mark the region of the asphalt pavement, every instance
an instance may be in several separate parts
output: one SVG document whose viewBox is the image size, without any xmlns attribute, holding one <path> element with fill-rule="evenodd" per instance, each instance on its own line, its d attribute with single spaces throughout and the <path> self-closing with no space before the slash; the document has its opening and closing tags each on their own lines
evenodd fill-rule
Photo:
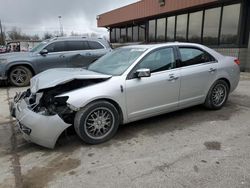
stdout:
<svg viewBox="0 0 250 188">
<path fill-rule="evenodd" d="M 116 137 L 106 143 L 94 146 L 87 145 L 80 140 L 73 131 L 69 131 L 62 135 L 54 150 L 50 150 L 25 141 L 15 127 L 16 121 L 9 116 L 9 102 L 17 92 L 27 88 L 0 87 L 0 188 L 17 187 L 31 188 L 50 187 L 78 187 L 91 188 L 100 187 L 104 188 L 131 187 L 169 187 L 178 188 L 187 187 L 232 188 L 239 187 L 250 188 L 250 74 L 242 73 L 241 80 L 237 90 L 230 95 L 228 102 L 223 109 L 216 111 L 207 110 L 201 106 L 197 106 L 176 112 L 167 114 L 121 126 Z"/>
</svg>

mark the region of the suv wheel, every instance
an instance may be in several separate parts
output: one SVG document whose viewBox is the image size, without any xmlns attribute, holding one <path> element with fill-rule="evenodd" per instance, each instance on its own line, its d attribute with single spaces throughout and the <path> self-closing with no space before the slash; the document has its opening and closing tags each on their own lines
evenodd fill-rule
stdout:
<svg viewBox="0 0 250 188">
<path fill-rule="evenodd" d="M 9 79 L 10 83 L 14 86 L 21 87 L 28 86 L 30 82 L 30 80 L 32 77 L 32 73 L 30 69 L 24 66 L 17 66 L 13 68 L 12 68 L 9 74 Z"/>
<path fill-rule="evenodd" d="M 110 103 L 106 101 L 98 101 L 92 103 L 88 105 L 83 109 L 78 112 L 77 113 L 75 117 L 74 126 L 77 133 L 81 139 L 85 142 L 89 144 L 97 144 L 102 143 L 110 139 L 114 136 L 118 129 L 119 125 L 119 115 L 117 109 Z"/>
<path fill-rule="evenodd" d="M 204 105 L 208 108 L 213 110 L 217 110 L 222 108 L 226 102 L 228 98 L 229 92 L 229 87 L 227 83 L 223 80 L 217 80 L 210 89 L 209 91 Z"/>
</svg>

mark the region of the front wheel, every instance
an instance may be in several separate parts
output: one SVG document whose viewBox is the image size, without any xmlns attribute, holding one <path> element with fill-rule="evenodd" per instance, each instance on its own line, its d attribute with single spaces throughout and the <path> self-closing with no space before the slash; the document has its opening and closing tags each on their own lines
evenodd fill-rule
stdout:
<svg viewBox="0 0 250 188">
<path fill-rule="evenodd" d="M 9 80 L 11 84 L 11 85 L 15 86 L 20 87 L 28 86 L 30 82 L 30 80 L 32 77 L 32 73 L 30 69 L 24 66 L 17 66 L 13 68 L 12 68 L 9 74 Z"/>
<path fill-rule="evenodd" d="M 213 110 L 217 110 L 222 108 L 226 102 L 228 98 L 229 92 L 229 87 L 227 83 L 223 80 L 217 80 L 210 89 L 207 96 L 205 103 L 204 102 L 205 107 L 206 107 Z"/>
<path fill-rule="evenodd" d="M 106 101 L 99 101 L 91 103 L 77 113 L 75 117 L 74 124 L 74 125 L 76 132 L 81 139 L 85 142 L 89 144 L 98 144 L 107 141 L 113 137 L 117 131 L 119 126 L 119 114 L 117 110 L 114 106 L 114 105 Z"/>
</svg>

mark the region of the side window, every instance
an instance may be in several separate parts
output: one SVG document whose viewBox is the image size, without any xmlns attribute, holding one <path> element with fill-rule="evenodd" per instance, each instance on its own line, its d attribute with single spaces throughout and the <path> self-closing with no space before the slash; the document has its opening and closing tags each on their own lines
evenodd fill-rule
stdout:
<svg viewBox="0 0 250 188">
<path fill-rule="evenodd" d="M 90 41 L 88 42 L 91 49 L 104 49 L 104 47 L 99 43 L 94 41 Z"/>
<path fill-rule="evenodd" d="M 214 58 L 206 52 L 199 49 L 193 48 L 179 48 L 181 56 L 182 64 L 182 66 L 189 66 L 193 65 L 200 64 L 212 61 L 214 61 Z"/>
<path fill-rule="evenodd" d="M 68 41 L 64 42 L 66 43 L 66 51 L 77 51 L 84 50 L 88 50 L 89 48 L 87 41 Z"/>
<path fill-rule="evenodd" d="M 138 66 L 137 69 L 143 68 L 147 68 L 150 69 L 151 73 L 163 71 L 172 69 L 174 66 L 175 60 L 173 48 L 164 48 L 151 53 L 152 54 L 147 55 Z"/>
<path fill-rule="evenodd" d="M 51 44 L 46 47 L 45 49 L 47 49 L 49 53 L 54 52 L 60 52 L 65 51 L 65 43 L 63 42 L 55 42 Z"/>
</svg>

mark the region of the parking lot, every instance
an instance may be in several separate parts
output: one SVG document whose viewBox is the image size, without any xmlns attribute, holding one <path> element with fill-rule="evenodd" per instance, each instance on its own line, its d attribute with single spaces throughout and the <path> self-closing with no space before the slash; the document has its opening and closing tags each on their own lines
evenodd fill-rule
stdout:
<svg viewBox="0 0 250 188">
<path fill-rule="evenodd" d="M 221 111 L 210 111 L 198 106 L 156 117 L 121 126 L 116 136 L 110 142 L 94 146 L 84 144 L 70 129 L 61 137 L 54 150 L 46 149 L 25 141 L 15 127 L 16 121 L 9 116 L 9 103 L 17 91 L 25 90 L 25 88 L 7 88 L 3 86 L 0 89 L 0 176 L 0 187 L 33 187 L 119 187 L 216 187 L 250 187 L 250 87 L 250 74 L 243 73 L 240 83 L 236 91 L 232 93 L 227 104 Z"/>
</svg>

